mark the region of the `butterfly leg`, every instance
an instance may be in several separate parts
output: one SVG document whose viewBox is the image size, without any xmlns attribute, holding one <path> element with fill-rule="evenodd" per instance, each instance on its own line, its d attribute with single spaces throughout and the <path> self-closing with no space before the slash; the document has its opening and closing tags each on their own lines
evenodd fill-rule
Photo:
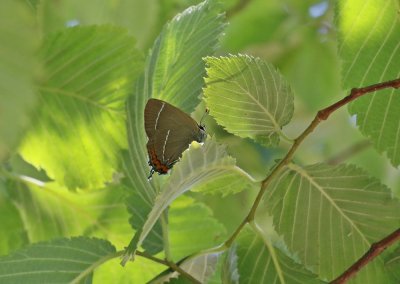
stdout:
<svg viewBox="0 0 400 284">
<path fill-rule="evenodd" d="M 148 180 L 151 180 L 152 176 L 154 173 L 155 172 L 154 168 L 151 168 L 148 178 Z"/>
</svg>

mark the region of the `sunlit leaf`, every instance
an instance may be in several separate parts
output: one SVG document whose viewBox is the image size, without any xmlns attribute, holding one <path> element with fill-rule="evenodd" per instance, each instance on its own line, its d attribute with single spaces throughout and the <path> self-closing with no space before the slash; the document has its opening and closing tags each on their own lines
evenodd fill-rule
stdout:
<svg viewBox="0 0 400 284">
<path fill-rule="evenodd" d="M 95 27 L 79 27 L 71 28 L 46 38 L 41 50 L 41 56 L 47 72 L 47 76 L 40 87 L 40 106 L 35 114 L 32 129 L 24 141 L 22 151 L 24 158 L 36 166 L 44 168 L 51 177 L 61 184 L 65 184 L 70 188 L 78 188 L 99 187 L 103 186 L 105 181 L 110 180 L 113 172 L 117 165 L 117 159 L 120 148 L 126 145 L 124 106 L 126 96 L 131 92 L 132 84 L 143 65 L 141 56 L 135 48 L 135 41 L 123 29 L 107 26 Z"/>
<path fill-rule="evenodd" d="M 206 58 L 207 70 L 207 76 L 206 81 L 207 87 L 204 91 L 206 104 L 210 109 L 210 113 L 216 120 L 221 125 L 228 131 L 243 138 L 247 137 L 251 138 L 260 143 L 267 145 L 277 145 L 282 134 L 281 128 L 289 122 L 293 113 L 293 94 L 288 84 L 274 67 L 258 58 L 242 55 L 221 58 L 211 57 Z"/>
<path fill-rule="evenodd" d="M 116 258 L 109 261 L 103 264 L 95 270 L 93 277 L 93 283 L 112 283 L 135 284 L 148 283 L 152 279 L 161 272 L 165 270 L 166 266 L 153 261 L 146 258 L 137 256 L 134 262 L 128 263 L 130 264 L 124 267 L 120 266 L 120 258 Z"/>
<path fill-rule="evenodd" d="M 31 178 L 41 182 L 48 182 L 53 180 L 48 177 L 48 176 L 46 172 L 42 169 L 37 169 L 32 165 L 27 162 L 19 155 L 14 155 L 10 158 L 9 162 L 9 166 L 11 167 L 13 174 L 28 178 Z"/>
<path fill-rule="evenodd" d="M 129 217 L 125 207 L 125 193 L 117 187 L 112 187 L 90 191 L 75 193 L 62 188 L 52 188 L 51 186 L 41 187 L 32 184 L 28 185 L 22 182 L 14 181 L 8 183 L 7 193 L 9 197 L 4 202 L 15 206 L 22 221 L 23 227 L 30 242 L 34 242 L 47 240 L 58 237 L 66 237 L 85 234 L 86 235 L 106 238 L 122 249 L 131 236 L 131 229 L 127 221 Z M 19 231 L 17 230 L 12 233 L 16 235 Z"/>
<path fill-rule="evenodd" d="M 24 130 L 29 124 L 30 120 L 30 113 L 35 105 L 36 97 L 33 87 L 34 78 L 37 73 L 38 61 L 35 55 L 39 43 L 37 30 L 34 24 L 35 19 L 32 13 L 30 13 L 28 6 L 20 1 L 6 0 L 1 2 L 0 17 L 0 40 L 1 44 L 0 57 L 0 99 L 1 103 L 0 118 L 0 161 L 4 160 L 17 145 L 21 138 Z"/>
<path fill-rule="evenodd" d="M 300 265 L 296 263 L 262 236 L 260 232 L 256 232 L 246 227 L 241 233 L 237 242 L 237 256 L 239 279 L 239 283 L 296 283 L 300 284 L 305 283 L 323 283 L 317 279 L 317 277 Z M 227 282 L 231 283 L 235 282 Z"/>
<path fill-rule="evenodd" d="M 36 283 L 40 284 L 45 283 L 81 283 L 91 283 L 92 279 L 93 271 L 98 265 L 107 260 L 115 253 L 115 248 L 108 242 L 103 240 L 80 237 L 78 238 L 54 240 L 50 242 L 34 244 L 18 251 L 11 255 L 6 257 L 0 258 L 0 282 L 5 284 L 10 283 Z"/>
<path fill-rule="evenodd" d="M 200 101 L 199 95 L 201 94 L 205 72 L 205 66 L 202 58 L 213 53 L 217 46 L 218 40 L 222 32 L 224 16 L 218 13 L 218 8 L 215 1 L 209 1 L 207 0 L 196 6 L 189 7 L 182 13 L 177 15 L 171 22 L 166 25 L 157 39 L 153 47 L 151 57 L 151 61 L 148 72 L 150 79 L 149 90 L 153 97 L 167 101 L 173 105 L 178 107 L 187 112 L 192 112 L 196 106 Z"/>
<path fill-rule="evenodd" d="M 368 250 L 372 243 L 381 239 L 400 225 L 400 201 L 393 199 L 391 191 L 357 167 L 344 165 L 332 166 L 321 164 L 301 168 L 295 165 L 288 166 L 270 186 L 265 195 L 265 205 L 273 217 L 275 228 L 278 234 L 282 235 L 289 249 L 298 256 L 303 264 L 322 277 L 331 280 L 339 275 Z M 381 283 L 383 259 L 378 258 L 358 273 L 354 283 Z"/>
<path fill-rule="evenodd" d="M 399 36 L 400 32 L 400 24 L 398 12 L 399 4 L 394 0 L 382 1 L 384 0 L 366 1 L 356 0 L 358 1 L 338 1 L 337 18 L 339 34 L 339 54 L 342 60 L 342 78 L 344 87 L 348 89 L 364 86 L 398 78 L 400 77 L 398 65 L 400 61 Z M 350 113 L 356 115 L 359 128 L 363 135 L 369 137 L 379 152 L 386 152 L 393 165 L 397 167 L 400 163 L 400 91 L 391 89 L 370 94 L 358 99 L 350 105 Z"/>
</svg>

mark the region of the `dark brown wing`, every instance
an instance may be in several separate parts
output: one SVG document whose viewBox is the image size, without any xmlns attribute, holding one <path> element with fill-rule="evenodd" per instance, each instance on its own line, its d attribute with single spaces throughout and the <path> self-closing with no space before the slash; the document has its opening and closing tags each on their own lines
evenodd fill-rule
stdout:
<svg viewBox="0 0 400 284">
<path fill-rule="evenodd" d="M 148 149 L 155 149 L 157 157 L 163 164 L 173 163 L 180 158 L 182 153 L 195 138 L 199 131 L 198 123 L 188 115 L 179 109 L 163 101 L 155 99 L 151 99 L 146 103 L 145 114 L 145 127 L 146 133 L 149 139 L 147 146 Z"/>
</svg>

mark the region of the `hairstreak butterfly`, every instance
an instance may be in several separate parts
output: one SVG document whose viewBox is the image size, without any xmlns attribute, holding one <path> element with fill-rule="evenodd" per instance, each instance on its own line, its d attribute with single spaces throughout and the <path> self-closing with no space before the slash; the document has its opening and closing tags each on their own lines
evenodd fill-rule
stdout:
<svg viewBox="0 0 400 284">
<path fill-rule="evenodd" d="M 206 138 L 206 134 L 204 125 L 199 124 L 187 114 L 181 110 L 164 101 L 156 99 L 149 99 L 145 107 L 144 116 L 145 126 L 145 130 L 148 137 L 147 148 L 149 159 L 149 164 L 151 167 L 150 173 L 148 178 L 150 179 L 155 171 L 161 174 L 166 174 L 181 157 L 184 150 L 186 150 L 192 141 L 203 142 Z"/>
</svg>

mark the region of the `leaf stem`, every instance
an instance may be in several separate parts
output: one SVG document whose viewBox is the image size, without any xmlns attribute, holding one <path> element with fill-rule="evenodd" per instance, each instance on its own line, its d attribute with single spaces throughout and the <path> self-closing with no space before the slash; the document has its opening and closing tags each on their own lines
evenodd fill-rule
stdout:
<svg viewBox="0 0 400 284">
<path fill-rule="evenodd" d="M 164 247 L 165 258 L 168 260 L 171 260 L 172 258 L 171 252 L 170 251 L 169 234 L 167 216 L 167 211 L 164 211 L 161 216 L 161 222 L 163 239 Z"/>
<path fill-rule="evenodd" d="M 260 228 L 256 222 L 253 221 L 249 223 L 250 225 L 263 241 L 269 252 L 273 263 L 275 267 L 279 280 L 280 283 L 285 283 L 285 278 L 284 278 L 282 270 L 281 265 L 276 254 L 276 251 L 270 240 L 266 238 L 266 236 L 262 229 Z"/>
<path fill-rule="evenodd" d="M 253 221 L 255 217 L 256 211 L 268 186 L 275 176 L 277 176 L 280 172 L 291 160 L 295 152 L 306 137 L 323 121 L 328 119 L 331 114 L 341 107 L 362 96 L 376 91 L 391 88 L 400 88 L 400 78 L 398 79 L 392 80 L 381 83 L 375 84 L 361 88 L 353 88 L 348 96 L 333 104 L 319 111 L 318 112 L 310 124 L 294 141 L 291 147 L 283 159 L 272 169 L 270 173 L 261 183 L 260 190 L 248 214 L 240 224 L 228 240 L 223 245 L 227 247 L 230 247 L 245 225 Z"/>
<path fill-rule="evenodd" d="M 183 269 L 173 262 L 166 259 L 165 260 L 157 258 L 144 252 L 136 251 L 135 254 L 139 256 L 143 257 L 163 265 L 167 266 L 172 270 L 177 272 L 192 282 L 192 283 L 201 284 L 201 282 L 200 282 L 191 275 L 185 271 Z M 123 252 L 122 250 L 121 255 L 123 255 L 124 251 Z"/>
<path fill-rule="evenodd" d="M 80 274 L 69 283 L 71 284 L 75 284 L 79 283 L 86 277 L 91 273 L 98 267 L 109 260 L 120 256 L 123 255 L 124 251 L 119 251 L 105 256 L 101 258 L 97 261 L 95 262 L 86 269 L 80 273 L 78 273 Z"/>
<path fill-rule="evenodd" d="M 135 254 L 141 257 L 146 258 L 152 261 L 163 265 L 168 267 L 172 270 L 177 272 L 184 277 L 193 283 L 199 284 L 200 282 L 173 262 L 166 259 L 164 260 L 153 256 L 144 252 L 136 251 Z M 123 256 L 126 250 L 121 250 L 103 257 L 94 263 L 89 267 L 81 273 L 74 279 L 72 280 L 71 284 L 79 283 L 83 279 L 95 270 L 97 267 L 111 259 Z"/>
<path fill-rule="evenodd" d="M 366 253 L 344 272 L 338 277 L 329 284 L 342 284 L 347 282 L 351 277 L 355 276 L 356 273 L 380 254 L 389 246 L 393 244 L 397 241 L 400 241 L 400 228 L 386 237 L 379 241 L 371 245 L 370 249 Z"/>
</svg>

